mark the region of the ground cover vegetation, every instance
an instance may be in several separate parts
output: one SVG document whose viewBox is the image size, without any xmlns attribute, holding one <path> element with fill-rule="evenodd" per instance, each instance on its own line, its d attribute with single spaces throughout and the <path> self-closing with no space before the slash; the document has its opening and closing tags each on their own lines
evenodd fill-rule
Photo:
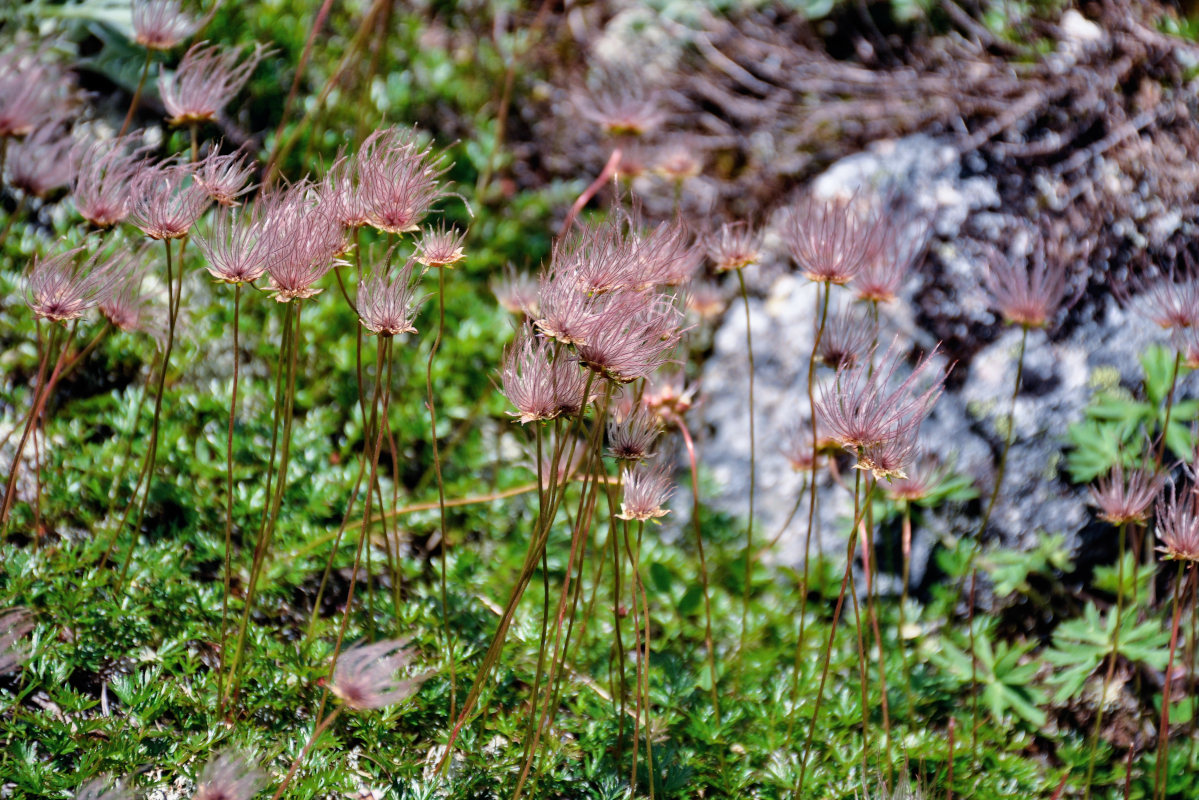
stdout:
<svg viewBox="0 0 1199 800">
<path fill-rule="evenodd" d="M 414 797 L 1176 798 L 1199 793 L 1196 688 L 1199 458 L 1186 374 L 1199 367 L 1199 284 L 1182 241 L 1132 249 L 1136 231 L 1085 228 L 1134 202 L 1089 172 L 1098 153 L 1129 165 L 1158 200 L 1193 210 L 1193 75 L 1165 57 L 1189 49 L 1186 9 L 1107 3 L 1081 9 L 1111 32 L 1109 49 L 1077 56 L 1067 77 L 1052 59 L 1072 10 L 1055 3 L 835 3 L 645 6 L 695 67 L 653 77 L 603 68 L 587 33 L 621 12 L 604 4 L 204 3 L 32 2 L 0 16 L 0 475 L 0 792 L 5 797 Z M 935 227 L 891 185 L 826 199 L 806 189 L 805 178 L 872 139 L 918 131 L 944 135 L 1008 178 L 1048 164 L 1080 188 L 1071 200 L 1030 213 L 1007 249 L 980 246 L 978 275 L 995 323 L 964 334 L 945 292 L 926 291 L 912 312 L 941 345 L 881 333 L 880 309 L 909 302 L 900 288 L 917 272 L 936 284 Z M 1141 385 L 1099 391 L 1060 446 L 1070 481 L 1087 486 L 1108 557 L 1082 571 L 1053 520 L 1040 521 L 1032 550 L 1004 546 L 989 527 L 1004 481 L 1029 338 L 1055 335 L 1110 295 L 1163 330 L 1143 356 Z M 803 408 L 785 431 L 758 424 L 751 283 L 772 248 L 816 291 Z M 973 351 L 1007 327 L 1020 335 L 992 479 L 973 482 L 922 438 L 922 425 Z M 748 514 L 734 517 L 706 501 L 720 489 L 703 462 L 702 363 L 724 318 L 744 325 L 749 448 Z M 767 529 L 754 514 L 760 450 L 781 447 L 804 484 L 782 529 Z M 910 580 L 913 532 L 945 508 L 968 520 L 969 534 L 939 541 L 933 579 Z M 841 503 L 840 552 L 823 552 L 813 532 L 822 505 Z M 755 131 L 771 133 L 789 160 L 750 170 Z M 779 537 L 798 528 L 804 559 L 790 566 L 774 557 Z M 697 197 L 691 179 L 713 173 L 717 196 Z M 1010 179 L 1004 202 L 1035 208 Z"/>
</svg>

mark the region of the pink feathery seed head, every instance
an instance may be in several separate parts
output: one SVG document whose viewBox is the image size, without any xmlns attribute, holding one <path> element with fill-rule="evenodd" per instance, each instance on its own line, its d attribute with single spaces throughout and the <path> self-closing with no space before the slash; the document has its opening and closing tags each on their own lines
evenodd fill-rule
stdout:
<svg viewBox="0 0 1199 800">
<path fill-rule="evenodd" d="M 648 293 L 619 293 L 604 297 L 602 308 L 588 327 L 584 341 L 575 344 L 580 362 L 599 375 L 616 383 L 628 383 L 641 378 L 646 378 L 660 367 L 670 362 L 672 353 L 681 336 L 682 314 L 675 305 L 673 297 Z"/>
<path fill-rule="evenodd" d="M 681 286 L 689 283 L 701 266 L 703 253 L 687 226 L 680 218 L 671 222 L 661 223 L 647 233 L 632 235 L 633 261 L 637 266 L 636 278 L 629 287 L 635 289 Z"/>
<path fill-rule="evenodd" d="M 195 180 L 208 194 L 211 199 L 220 206 L 239 206 L 238 198 L 256 188 L 249 182 L 256 168 L 242 149 L 229 154 L 221 154 L 215 147 L 195 166 Z"/>
<path fill-rule="evenodd" d="M 259 279 L 266 271 L 269 263 L 282 246 L 271 233 L 264 215 L 263 200 L 257 199 L 248 206 L 238 209 L 228 206 L 217 207 L 206 226 L 197 226 L 194 238 L 206 261 L 206 269 L 217 281 L 233 284 L 251 283 Z"/>
<path fill-rule="evenodd" d="M 902 477 L 893 477 L 886 487 L 886 495 L 893 500 L 904 502 L 918 502 L 928 497 L 945 479 L 950 469 L 932 453 L 918 447 L 909 460 L 906 475 Z"/>
<path fill-rule="evenodd" d="M 427 267 L 451 267 L 465 257 L 463 247 L 466 232 L 443 226 L 436 228 L 429 228 L 424 231 L 420 240 L 417 244 L 416 261 Z"/>
<path fill-rule="evenodd" d="M 620 418 L 611 419 L 607 426 L 609 454 L 617 460 L 633 462 L 644 460 L 653 456 L 653 447 L 662 429 L 661 424 L 656 415 L 643 406 L 638 406 Z"/>
<path fill-rule="evenodd" d="M 346 155 L 342 149 L 326 174 L 320 188 L 323 204 L 336 209 L 336 218 L 348 230 L 356 230 L 369 224 L 370 220 L 368 207 L 362 192 L 357 159 Z"/>
<path fill-rule="evenodd" d="M 264 199 L 264 219 L 273 241 L 278 245 L 268 259 L 267 267 L 275 300 L 285 303 L 292 299 L 313 297 L 321 291 L 315 284 L 331 269 L 340 263 L 338 259 L 345 252 L 346 244 L 345 230 L 336 218 L 335 209 L 322 205 L 312 185 L 305 181 L 273 192 Z"/>
<path fill-rule="evenodd" d="M 695 405 L 699 386 L 695 383 L 688 383 L 683 369 L 678 366 L 657 371 L 649 377 L 642 398 L 642 404 L 664 422 L 675 422 L 685 416 Z"/>
<path fill-rule="evenodd" d="M 63 123 L 48 123 L 37 129 L 23 140 L 13 143 L 10 147 L 7 160 L 10 184 L 29 195 L 44 199 L 52 192 L 69 184 L 75 173 L 75 141 Z"/>
<path fill-rule="evenodd" d="M 1099 479 L 1089 490 L 1090 500 L 1099 510 L 1099 518 L 1113 525 L 1132 523 L 1143 524 L 1148 518 L 1150 508 L 1158 497 L 1165 482 L 1165 475 L 1146 469 L 1137 468 L 1126 471 L 1122 463 L 1117 462 L 1109 475 Z"/>
<path fill-rule="evenodd" d="M 651 466 L 645 463 L 640 463 L 624 470 L 622 505 L 621 511 L 617 516 L 622 519 L 643 521 L 657 519 L 667 515 L 670 511 L 662 507 L 674 493 L 675 489 L 670 468 L 663 464 Z"/>
<path fill-rule="evenodd" d="M 1192 565 L 1199 560 L 1199 512 L 1196 508 L 1196 494 L 1191 491 L 1183 492 L 1181 498 L 1177 495 L 1175 486 L 1171 482 L 1168 499 L 1164 492 L 1158 497 L 1156 505 L 1156 534 L 1162 545 L 1157 548 L 1164 559 L 1190 562 Z"/>
<path fill-rule="evenodd" d="M 917 452 L 917 439 L 918 427 L 897 422 L 892 436 L 884 440 L 859 448 L 855 469 L 870 471 L 876 481 L 885 479 L 888 483 L 908 478 L 906 470 Z"/>
<path fill-rule="evenodd" d="M 415 693 L 427 675 L 419 675 L 401 679 L 396 677 L 396 672 L 409 666 L 412 659 L 412 652 L 405 640 L 385 640 L 373 644 L 352 646 L 340 655 L 330 683 L 330 690 L 349 708 L 356 710 L 379 709 L 406 700 Z"/>
<path fill-rule="evenodd" d="M 931 238 L 932 228 L 928 219 L 913 212 L 900 211 L 896 213 L 884 213 L 881 218 L 878 245 L 851 281 L 857 299 L 877 303 L 889 303 L 895 300 L 904 281 L 916 263 L 922 259 Z"/>
<path fill-rule="evenodd" d="M 171 125 L 179 126 L 214 120 L 222 113 L 224 108 L 244 85 L 269 49 L 257 42 L 249 56 L 243 59 L 241 50 L 199 42 L 189 48 L 174 73 L 160 74 L 159 89 Z"/>
<path fill-rule="evenodd" d="M 703 168 L 703 154 L 696 138 L 676 136 L 659 149 L 656 156 L 654 169 L 657 174 L 671 181 L 681 182 L 699 175 Z"/>
<path fill-rule="evenodd" d="M 550 420 L 562 415 L 571 416 L 580 413 L 583 407 L 587 381 L 578 364 L 559 351 L 555 359 L 555 346 L 546 339 L 532 334 L 523 326 L 515 341 L 506 348 L 500 374 L 502 391 L 515 408 L 509 415 L 517 417 L 521 424 Z"/>
<path fill-rule="evenodd" d="M 415 132 L 393 127 L 374 132 L 367 138 L 358 154 L 359 187 L 371 226 L 383 232 L 401 234 L 416 230 L 435 202 L 446 194 L 440 180 L 450 166 L 442 155 L 434 154 L 431 145 L 420 146 Z"/>
<path fill-rule="evenodd" d="M 939 370 L 933 375 L 932 357 L 937 353 L 937 347 L 922 359 L 905 379 L 896 384 L 896 376 L 905 354 L 896 339 L 872 371 L 870 359 L 861 359 L 853 366 L 839 370 L 835 381 L 821 386 L 815 410 L 819 426 L 844 448 L 855 453 L 862 448 L 875 448 L 916 430 L 931 410 L 943 386 L 945 374 Z M 927 386 L 921 390 L 920 385 L 925 382 Z"/>
<path fill-rule="evenodd" d="M 596 223 L 582 223 L 566 237 L 555 242 L 550 262 L 549 274 L 564 283 L 573 284 L 571 288 L 585 296 L 600 295 L 627 287 L 633 279 L 632 247 L 625 247 L 625 237 L 619 217 L 613 214 L 607 220 Z"/>
<path fill-rule="evenodd" d="M 1199 327 L 1199 281 L 1190 268 L 1178 273 L 1172 268 L 1165 272 L 1135 278 L 1130 282 L 1131 296 L 1126 287 L 1119 287 L 1116 293 L 1123 305 L 1130 307 L 1162 328 L 1173 332 L 1184 331 Z"/>
<path fill-rule="evenodd" d="M 598 313 L 599 298 L 589 294 L 579 286 L 576 273 L 568 265 L 543 271 L 539 281 L 536 308 L 526 308 L 526 313 L 535 318 L 535 324 L 539 332 L 566 345 L 578 345 L 585 341 Z"/>
<path fill-rule="evenodd" d="M 135 42 L 150 50 L 170 50 L 195 33 L 206 20 L 194 17 L 184 12 L 180 0 L 132 0 L 132 20 L 135 36 Z"/>
<path fill-rule="evenodd" d="M 879 248 L 881 233 L 880 214 L 872 207 L 863 208 L 856 195 L 847 200 L 835 199 L 823 201 L 809 197 L 788 210 L 784 217 L 782 237 L 801 273 L 811 281 L 842 285 L 852 280 Z"/>
<path fill-rule="evenodd" d="M 1026 258 L 1011 258 L 992 248 L 984 282 L 993 306 L 1007 322 L 1028 329 L 1047 327 L 1067 300 L 1068 278 L 1065 262 L 1048 258 L 1043 239 L 1038 236 L 1034 241 L 1031 251 Z"/>
<path fill-rule="evenodd" d="M 1170 336 L 1172 348 L 1181 355 L 1182 359 L 1181 363 L 1189 369 L 1199 369 L 1199 326 L 1193 325 L 1185 328 L 1179 328 L 1172 330 Z"/>
<path fill-rule="evenodd" d="M 125 279 L 127 264 L 123 251 L 111 255 L 101 249 L 84 256 L 85 248 L 81 246 L 47 258 L 37 258 L 28 274 L 27 303 L 38 317 L 64 323 L 81 317 L 108 297 L 109 293 Z"/>
<path fill-rule="evenodd" d="M 30 652 L 24 639 L 33 630 L 33 617 L 27 610 L 21 607 L 12 607 L 0 611 L 0 674 L 6 674 L 17 670 L 28 660 Z"/>
<path fill-rule="evenodd" d="M 45 49 L 35 49 L 27 45 L 9 45 L 0 59 L 0 139 L 24 137 L 62 116 L 77 100 L 73 95 L 73 86 L 67 74 L 54 65 L 48 63 Z"/>
<path fill-rule="evenodd" d="M 197 182 L 192 165 L 169 159 L 153 165 L 144 164 L 134 177 L 129 189 L 130 201 L 128 219 L 148 237 L 157 240 L 179 239 L 188 234 L 192 226 L 212 201 L 205 188 Z"/>
<path fill-rule="evenodd" d="M 77 209 L 82 217 L 96 227 L 106 228 L 121 222 L 128 216 L 130 205 L 130 193 L 134 177 L 142 171 L 150 148 L 144 142 L 141 133 L 111 139 L 96 140 L 80 148 L 71 158 L 77 166 L 72 184 L 72 194 Z"/>
<path fill-rule="evenodd" d="M 869 314 L 863 311 L 845 310 L 832 315 L 828 320 L 817 350 L 817 358 L 825 365 L 837 370 L 854 366 L 860 358 L 868 353 L 877 335 L 877 324 Z"/>
<path fill-rule="evenodd" d="M 748 223 L 743 222 L 723 223 L 719 230 L 706 239 L 707 254 L 717 272 L 725 272 L 743 269 L 757 263 L 761 256 L 761 233 L 754 230 Z"/>
<path fill-rule="evenodd" d="M 132 800 L 134 794 L 119 780 L 113 782 L 106 777 L 102 776 L 93 779 L 81 786 L 75 795 L 75 800 Z"/>
<path fill-rule="evenodd" d="M 425 298 L 417 293 L 418 275 L 414 274 L 415 260 L 408 260 L 402 268 L 395 270 L 390 266 L 392 252 L 389 252 L 386 266 L 372 274 L 365 276 L 359 285 L 357 297 L 357 308 L 363 327 L 370 333 L 388 337 L 406 333 L 418 333 L 413 324 L 416 315 Z"/>
<path fill-rule="evenodd" d="M 137 247 L 122 249 L 114 257 L 124 263 L 116 268 L 122 277 L 99 304 L 100 313 L 115 327 L 125 332 L 142 331 L 161 341 L 166 332 L 154 312 L 155 292 L 143 292 L 143 285 L 154 255 L 145 244 Z"/>
<path fill-rule="evenodd" d="M 192 800 L 251 800 L 265 785 L 266 775 L 243 755 L 233 751 L 225 751 L 206 764 L 199 777 Z"/>
<path fill-rule="evenodd" d="M 538 282 L 533 276 L 517 272 L 513 264 L 507 264 L 501 277 L 491 282 L 491 288 L 500 307 L 512 314 L 522 317 L 538 315 Z"/>
<path fill-rule="evenodd" d="M 710 322 L 720 318 L 726 309 L 728 304 L 724 291 L 716 284 L 707 281 L 690 286 L 686 294 L 686 310 L 692 314 L 702 322 Z"/>
<path fill-rule="evenodd" d="M 819 465 L 821 455 L 828 445 L 828 441 L 820 438 L 819 430 L 817 434 L 816 448 L 813 452 L 813 439 L 812 424 L 810 420 L 802 420 L 794 423 L 785 431 L 780 451 L 794 472 L 810 472 Z"/>
<path fill-rule="evenodd" d="M 618 71 L 614 71 L 599 76 L 594 89 L 579 89 L 573 92 L 575 106 L 584 118 L 598 125 L 605 133 L 615 136 L 642 136 L 658 128 L 666 119 L 667 115 L 662 106 L 661 93 L 648 87 L 634 75 Z"/>
</svg>

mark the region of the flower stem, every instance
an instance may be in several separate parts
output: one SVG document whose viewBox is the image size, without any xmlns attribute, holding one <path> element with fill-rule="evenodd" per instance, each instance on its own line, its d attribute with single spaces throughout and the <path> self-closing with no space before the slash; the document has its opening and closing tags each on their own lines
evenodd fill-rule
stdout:
<svg viewBox="0 0 1199 800">
<path fill-rule="evenodd" d="M 222 599 L 222 610 L 220 640 L 220 653 L 218 673 L 218 717 L 223 717 L 225 704 L 224 685 L 228 614 L 228 601 L 231 588 L 231 562 L 234 483 L 234 459 L 233 446 L 238 387 L 240 354 L 239 343 L 239 328 L 241 284 L 234 284 L 234 313 L 232 335 L 233 372 L 227 440 L 227 455 L 226 459 L 227 481 L 224 576 L 224 593 Z"/>
<path fill-rule="evenodd" d="M 148 47 L 140 76 L 140 77 L 122 125 L 118 133 L 118 137 L 123 136 L 128 130 L 142 94 L 150 65 L 152 56 L 152 52 Z"/>
<path fill-rule="evenodd" d="M 799 780 L 794 796 L 797 800 L 802 800 L 806 769 L 813 743 L 825 688 L 827 681 L 836 632 L 851 576 L 856 548 L 857 537 L 854 533 L 862 521 L 861 506 L 870 504 L 875 482 L 868 484 L 864 501 L 858 502 L 857 481 L 861 480 L 859 470 L 855 483 L 855 514 L 847 544 L 846 565 L 829 630 L 829 636 L 824 655 L 820 682 L 814 705 L 813 715 L 809 728 L 809 732 L 801 759 Z"/>
<path fill-rule="evenodd" d="M 293 761 L 283 781 L 272 796 L 272 800 L 280 800 L 293 778 L 300 765 L 317 739 L 335 721 L 341 710 L 339 706 L 317 725 L 301 751 Z"/>
<path fill-rule="evenodd" d="M 1180 619 L 1184 585 L 1184 568 L 1188 562 L 1180 560 L 1176 572 L 1174 602 L 1168 660 L 1162 694 L 1161 720 L 1158 729 L 1158 750 L 1154 784 L 1154 798 L 1165 798 L 1166 761 L 1168 752 L 1170 695 L 1173 681 L 1173 667 L 1180 626 Z"/>
<path fill-rule="evenodd" d="M 817 476 L 816 467 L 818 455 L 817 425 L 814 400 L 816 357 L 827 322 L 831 289 L 831 285 L 823 284 L 823 300 L 821 293 L 821 284 L 817 283 L 816 301 L 818 308 L 818 323 L 808 364 L 807 389 L 811 418 L 812 440 L 812 474 L 809 489 L 809 501 L 807 527 L 805 537 L 803 575 L 799 589 L 800 601 L 798 628 L 791 692 L 791 707 L 787 729 L 787 740 L 791 739 L 799 703 L 799 678 L 805 646 L 806 620 L 806 610 L 810 577 L 810 563 L 811 545 L 817 502 Z"/>
<path fill-rule="evenodd" d="M 455 718 L 457 689 L 454 643 L 449 616 L 447 582 L 447 568 L 449 541 L 445 499 L 445 491 L 440 458 L 437 430 L 437 416 L 433 383 L 433 364 L 444 333 L 445 323 L 445 267 L 438 267 L 438 329 L 430 349 L 426 367 L 427 406 L 430 418 L 430 438 L 437 484 L 440 520 L 441 549 L 440 570 L 440 595 L 442 616 L 443 644 L 449 668 L 450 680 L 450 705 L 449 718 Z"/>
<path fill-rule="evenodd" d="M 137 510 L 132 523 L 133 538 L 123 563 L 117 583 L 117 593 L 122 591 L 139 537 L 141 526 L 152 485 L 157 456 L 161 415 L 166 378 L 170 362 L 178 314 L 178 294 L 172 290 L 174 283 L 171 240 L 163 239 L 166 256 L 168 307 L 168 334 L 156 388 L 150 440 L 137 486 L 118 528 L 122 531 L 130 518 L 131 511 L 136 504 Z M 140 504 L 136 499 L 140 488 L 141 495 Z M 180 263 L 180 284 L 182 279 L 182 263 Z"/>
<path fill-rule="evenodd" d="M 1123 607 L 1124 558 L 1126 546 L 1127 523 L 1122 523 L 1119 527 L 1118 538 L 1119 536 L 1116 598 L 1115 617 L 1109 662 L 1105 674 L 1091 737 L 1091 743 L 1087 769 L 1084 785 L 1084 800 L 1089 799 L 1094 772 L 1097 749 L 1109 687 L 1113 678 L 1119 652 L 1119 638 L 1121 630 Z"/>
<path fill-rule="evenodd" d="M 710 694 L 716 723 L 720 723 L 721 718 L 711 618 L 711 606 L 708 575 L 701 527 L 699 489 L 696 454 L 693 440 L 686 424 L 679 414 L 674 416 L 684 440 L 689 459 L 693 498 L 692 519 L 697 551 L 700 564 L 700 574 L 705 614 L 705 647 L 710 676 Z"/>
<path fill-rule="evenodd" d="M 754 392 L 755 368 L 752 341 L 750 307 L 743 269 L 737 269 L 737 275 L 745 313 L 747 354 L 748 358 L 748 412 L 750 457 L 748 511 L 744 557 L 745 562 L 740 639 L 738 654 L 737 676 L 734 687 L 734 696 L 739 695 L 740 683 L 744 666 L 744 655 L 747 645 L 749 607 L 751 597 L 753 562 L 754 564 L 753 537 L 754 507 L 756 490 L 756 452 Z"/>
</svg>

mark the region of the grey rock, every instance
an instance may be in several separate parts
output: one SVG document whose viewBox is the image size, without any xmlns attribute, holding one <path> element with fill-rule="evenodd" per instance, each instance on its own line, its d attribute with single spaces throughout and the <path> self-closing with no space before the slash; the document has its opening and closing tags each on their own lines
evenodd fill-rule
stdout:
<svg viewBox="0 0 1199 800">
<path fill-rule="evenodd" d="M 1076 548 L 1079 532 L 1091 517 L 1084 487 L 1072 485 L 1063 468 L 1068 428 L 1081 419 L 1095 390 L 1118 383 L 1134 391 L 1141 383 L 1140 357 L 1151 343 L 1165 341 L 1162 332 L 1134 308 L 1125 310 L 1109 299 L 1104 307 L 1079 310 L 1066 331 L 1029 332 L 1022 389 L 1015 400 L 1012 443 L 1001 490 L 988 530 L 1003 546 L 1029 548 L 1045 533 L 1060 533 Z M 1029 243 L 1003 239 L 1014 219 L 999 210 L 995 185 L 982 178 L 963 179 L 961 163 L 953 149 L 924 135 L 880 144 L 835 164 L 814 182 L 813 191 L 822 196 L 844 195 L 885 185 L 928 214 L 939 238 L 936 248 L 942 268 L 936 277 L 914 275 L 903 289 L 901 301 L 882 310 L 880 343 L 895 337 L 917 349 L 929 350 L 936 341 L 918 325 L 911 308 L 934 287 L 963 327 L 997 323 L 981 281 L 986 262 L 982 247 L 956 238 L 968 221 L 972 232 L 1018 256 Z M 760 542 L 774 535 L 793 509 L 803 480 L 791 470 L 778 445 L 786 429 L 809 416 L 807 364 L 814 333 L 816 287 L 787 270 L 776 218 L 767 231 L 765 268 L 749 282 L 760 297 L 750 297 L 750 318 L 754 336 L 757 445 L 756 529 Z M 998 457 L 1004 444 L 1021 332 L 1014 328 L 975 354 L 969 364 L 958 364 L 960 388 L 944 393 L 920 433 L 924 448 L 974 481 L 984 508 L 996 478 Z M 713 351 L 702 376 L 706 437 L 700 442 L 701 458 L 721 490 L 707 501 L 742 517 L 748 512 L 749 446 L 745 316 L 739 303 L 732 303 L 713 339 Z M 818 543 L 825 551 L 842 546 L 853 497 L 822 476 Z M 960 508 L 927 513 L 914 543 L 916 555 L 927 554 L 937 537 L 972 535 L 980 522 Z M 789 565 L 802 562 L 807 509 L 803 501 L 772 556 Z M 1194 396 L 1199 380 L 1190 376 L 1180 384 L 1180 396 Z M 917 581 L 925 565 L 918 558 L 912 569 Z"/>
</svg>

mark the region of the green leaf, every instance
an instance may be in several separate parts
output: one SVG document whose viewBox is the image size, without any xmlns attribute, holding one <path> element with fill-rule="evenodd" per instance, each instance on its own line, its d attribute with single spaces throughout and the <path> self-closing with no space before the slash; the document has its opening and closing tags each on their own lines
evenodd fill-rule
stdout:
<svg viewBox="0 0 1199 800">
<path fill-rule="evenodd" d="M 667 566 L 661 563 L 657 562 L 650 563 L 649 571 L 652 585 L 658 593 L 667 595 L 671 593 L 673 587 L 674 579 L 673 575 Z"/>
</svg>

